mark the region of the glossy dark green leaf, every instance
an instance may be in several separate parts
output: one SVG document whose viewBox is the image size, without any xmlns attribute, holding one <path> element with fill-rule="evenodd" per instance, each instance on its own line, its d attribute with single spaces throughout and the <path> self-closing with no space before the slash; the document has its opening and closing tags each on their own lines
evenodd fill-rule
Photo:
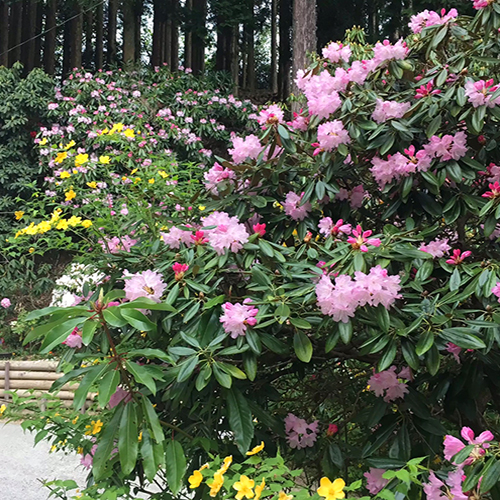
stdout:
<svg viewBox="0 0 500 500">
<path fill-rule="evenodd" d="M 166 464 L 166 475 L 168 484 L 173 494 L 177 496 L 182 486 L 182 482 L 186 469 L 186 458 L 181 444 L 176 440 L 172 440 L 167 445 L 165 454 Z"/>
<path fill-rule="evenodd" d="M 252 418 L 252 413 L 246 399 L 238 389 L 234 388 L 226 392 L 226 400 L 228 405 L 229 423 L 231 429 L 234 433 L 235 441 L 241 453 L 244 455 L 249 448 L 254 435 L 254 428 Z"/>
<path fill-rule="evenodd" d="M 122 472 L 126 475 L 130 474 L 134 468 L 137 460 L 138 452 L 138 426 L 136 408 L 134 404 L 125 404 L 120 424 L 118 435 L 118 448 L 120 461 Z"/>
</svg>

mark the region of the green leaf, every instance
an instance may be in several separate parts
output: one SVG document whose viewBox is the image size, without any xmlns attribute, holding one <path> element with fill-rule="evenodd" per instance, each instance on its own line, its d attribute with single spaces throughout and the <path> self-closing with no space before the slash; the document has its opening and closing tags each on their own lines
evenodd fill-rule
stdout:
<svg viewBox="0 0 500 500">
<path fill-rule="evenodd" d="M 294 335 L 293 343 L 295 354 L 297 355 L 298 359 L 306 363 L 310 362 L 313 352 L 313 347 L 311 342 L 308 336 L 301 331 L 297 330 Z"/>
<path fill-rule="evenodd" d="M 312 327 L 312 325 L 307 321 L 300 318 L 290 318 L 290 322 L 296 327 L 302 329 L 311 329 Z"/>
<path fill-rule="evenodd" d="M 62 343 L 75 328 L 85 321 L 86 318 L 78 317 L 80 318 L 72 318 L 57 326 L 50 330 L 43 341 L 40 350 L 41 354 L 45 354 L 52 350 L 54 347 Z"/>
<path fill-rule="evenodd" d="M 451 291 L 455 291 L 459 289 L 461 283 L 461 279 L 460 272 L 458 268 L 455 268 L 451 276 L 450 280 L 449 287 Z"/>
<path fill-rule="evenodd" d="M 107 363 L 102 364 L 93 366 L 91 370 L 89 370 L 83 378 L 75 392 L 73 403 L 73 405 L 76 410 L 80 410 L 84 405 L 89 391 L 91 386 L 105 373 L 110 369 L 110 365 Z"/>
<path fill-rule="evenodd" d="M 389 343 L 385 349 L 383 354 L 379 361 L 378 368 L 379 371 L 383 371 L 391 365 L 395 358 L 397 351 L 396 343 L 394 340 Z"/>
<path fill-rule="evenodd" d="M 158 443 L 162 443 L 165 439 L 163 431 L 157 414 L 154 408 L 148 397 L 142 397 L 142 404 L 146 420 L 148 422 L 152 432 L 154 440 Z"/>
<path fill-rule="evenodd" d="M 225 371 L 233 377 L 238 379 L 242 379 L 242 380 L 247 378 L 245 373 L 242 370 L 235 366 L 228 363 L 219 363 L 219 366 Z"/>
<path fill-rule="evenodd" d="M 141 309 L 156 310 L 172 312 L 176 312 L 176 309 L 170 304 L 166 302 L 157 302 L 151 299 L 144 297 L 142 297 L 126 303 L 114 307 L 118 307 L 121 312 L 124 309 Z"/>
<path fill-rule="evenodd" d="M 180 383 L 185 381 L 190 378 L 195 369 L 198 364 L 199 360 L 197 355 L 188 358 L 182 363 L 179 366 L 179 371 L 177 377 L 177 381 Z"/>
<path fill-rule="evenodd" d="M 486 347 L 485 343 L 475 335 L 472 333 L 477 333 L 475 329 L 455 327 L 455 328 L 443 329 L 440 334 L 440 337 L 446 341 L 454 344 L 465 349 L 481 349 Z"/>
<path fill-rule="evenodd" d="M 431 331 L 425 331 L 420 337 L 416 346 L 415 352 L 418 357 L 424 354 L 433 346 L 434 342 L 434 333 Z"/>
<path fill-rule="evenodd" d="M 166 475 L 168 484 L 175 497 L 178 494 L 182 486 L 182 482 L 186 469 L 186 458 L 181 444 L 178 441 L 174 440 L 168 443 L 165 454 L 166 460 Z"/>
<path fill-rule="evenodd" d="M 156 384 L 153 378 L 158 378 L 155 369 L 147 365 L 140 365 L 137 363 L 130 361 L 126 361 L 125 365 L 127 369 L 132 375 L 136 383 L 140 383 L 145 385 L 152 393 L 152 394 L 156 394 Z"/>
<path fill-rule="evenodd" d="M 220 368 L 219 369 L 218 363 L 214 363 L 212 367 L 213 371 L 214 374 L 216 379 L 221 386 L 227 388 L 227 389 L 231 388 L 232 383 L 232 379 L 230 375 L 229 375 Z"/>
<path fill-rule="evenodd" d="M 115 447 L 115 436 L 116 436 L 123 411 L 123 406 L 117 407 L 111 420 L 105 427 L 99 440 L 97 449 L 93 459 L 93 474 L 96 480 L 99 480 L 103 478 L 105 474 L 107 466 L 110 460 L 112 452 Z"/>
<path fill-rule="evenodd" d="M 254 435 L 254 428 L 252 418 L 252 413 L 246 399 L 238 389 L 234 388 L 227 392 L 226 400 L 228 405 L 229 425 L 234 434 L 236 444 L 241 453 L 244 455 L 249 448 Z"/>
<path fill-rule="evenodd" d="M 328 451 L 330 459 L 333 464 L 341 470 L 344 466 L 344 459 L 341 451 L 339 447 L 336 443 L 331 443 L 329 447 L 328 446 Z"/>
<path fill-rule="evenodd" d="M 349 344 L 352 338 L 353 332 L 353 327 L 351 321 L 346 322 L 348 323 L 340 322 L 339 321 L 338 326 L 339 334 L 341 339 L 344 344 Z"/>
<path fill-rule="evenodd" d="M 148 430 L 144 430 L 143 432 L 140 453 L 141 451 L 142 462 L 146 478 L 151 482 L 152 482 L 156 475 L 157 471 L 157 466 L 154 454 L 153 444 Z"/>
<path fill-rule="evenodd" d="M 137 460 L 138 450 L 138 426 L 136 408 L 133 402 L 125 405 L 120 424 L 118 444 L 119 455 L 122 472 L 126 475 L 130 474 L 134 468 Z"/>
<path fill-rule="evenodd" d="M 462 450 L 452 457 L 452 463 L 453 463 L 458 465 L 464 462 L 470 455 L 474 449 L 474 445 L 467 445 L 469 446 L 465 446 Z"/>
<path fill-rule="evenodd" d="M 488 469 L 484 474 L 481 482 L 480 489 L 481 493 L 485 493 L 489 491 L 498 483 L 500 476 L 500 461 L 496 461 L 492 457 L 487 465 Z M 491 466 L 490 462 L 494 462 Z"/>
<path fill-rule="evenodd" d="M 120 311 L 122 316 L 130 326 L 140 331 L 156 331 L 156 324 L 151 321 L 141 312 L 135 309 L 124 309 Z"/>
<path fill-rule="evenodd" d="M 94 336 L 95 331 L 98 326 L 99 326 L 99 322 L 97 321 L 88 320 L 83 324 L 82 333 L 82 341 L 84 345 L 88 346 L 91 342 Z"/>
<path fill-rule="evenodd" d="M 115 393 L 117 387 L 120 381 L 120 375 L 119 370 L 110 366 L 111 371 L 108 372 L 103 378 L 99 385 L 98 390 L 98 402 L 100 407 L 103 408 L 107 405 L 110 399 L 111 395 Z M 112 364 L 115 365 L 115 363 Z"/>
<path fill-rule="evenodd" d="M 104 310 L 103 313 L 104 320 L 110 325 L 116 328 L 120 328 L 126 325 L 128 323 L 122 316 L 119 309 L 116 307 L 112 307 Z"/>
</svg>

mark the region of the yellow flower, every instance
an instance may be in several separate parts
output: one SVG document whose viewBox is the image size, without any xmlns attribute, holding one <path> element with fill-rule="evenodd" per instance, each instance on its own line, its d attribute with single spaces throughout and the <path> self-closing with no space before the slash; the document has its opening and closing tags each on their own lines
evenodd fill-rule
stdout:
<svg viewBox="0 0 500 500">
<path fill-rule="evenodd" d="M 77 422 L 79 418 L 79 416 L 77 416 L 72 420 L 72 424 L 75 425 L 76 425 Z"/>
<path fill-rule="evenodd" d="M 43 221 L 38 224 L 38 233 L 42 234 L 50 230 L 52 226 L 51 226 L 50 222 L 46 221 Z"/>
<path fill-rule="evenodd" d="M 198 487 L 199 487 L 203 480 L 203 476 L 200 471 L 201 470 L 195 470 L 191 476 L 188 479 L 190 485 L 190 489 L 194 489 Z"/>
<path fill-rule="evenodd" d="M 262 483 L 259 485 L 255 487 L 255 499 L 253 500 L 259 500 L 265 486 L 265 479 L 262 479 Z"/>
<path fill-rule="evenodd" d="M 47 142 L 47 138 L 42 138 L 44 139 L 40 140 L 39 144 L 40 146 L 44 146 Z"/>
<path fill-rule="evenodd" d="M 287 495 L 284 491 L 280 491 L 279 495 L 279 499 L 277 500 L 292 500 L 293 496 L 294 495 Z"/>
<path fill-rule="evenodd" d="M 77 454 L 79 454 L 83 455 L 83 449 L 82 447 L 78 447 L 77 450 Z"/>
<path fill-rule="evenodd" d="M 85 228 L 90 228 L 88 227 L 92 226 L 92 221 L 89 220 L 85 220 L 81 222 L 81 225 Z"/>
<path fill-rule="evenodd" d="M 69 189 L 71 190 L 65 193 L 65 201 L 69 201 L 75 198 L 76 196 L 76 194 L 73 189 Z"/>
<path fill-rule="evenodd" d="M 75 141 L 73 140 L 72 140 L 63 148 L 66 150 L 67 150 L 76 145 Z"/>
<path fill-rule="evenodd" d="M 81 217 L 73 216 L 67 221 L 69 226 L 73 227 L 77 225 L 82 221 Z"/>
<path fill-rule="evenodd" d="M 75 167 L 72 171 L 73 174 L 78 174 L 78 171 Z"/>
<path fill-rule="evenodd" d="M 325 497 L 326 500 L 336 500 L 345 498 L 345 494 L 342 489 L 345 487 L 345 483 L 343 479 L 339 478 L 332 483 L 327 477 L 323 477 L 320 481 L 320 488 L 318 488 L 317 492 L 320 496 Z"/>
<path fill-rule="evenodd" d="M 141 431 L 138 437 L 138 442 L 141 442 L 143 437 L 143 432 Z"/>
<path fill-rule="evenodd" d="M 33 253 L 35 250 L 35 248 L 34 247 L 30 247 L 29 249 L 29 253 Z"/>
<path fill-rule="evenodd" d="M 20 220 L 23 216 L 25 212 L 23 211 L 15 211 L 14 215 L 16 220 Z"/>
<path fill-rule="evenodd" d="M 68 157 L 68 153 L 66 152 L 59 152 L 54 160 L 57 163 L 62 163 L 64 159 L 65 159 Z"/>
<path fill-rule="evenodd" d="M 153 184 L 154 184 L 155 180 L 156 179 L 152 178 L 148 180 L 148 183 Z"/>
<path fill-rule="evenodd" d="M 123 131 L 123 135 L 128 138 L 134 138 L 135 136 L 135 134 L 133 130 L 131 129 L 126 129 L 124 133 Z"/>
<path fill-rule="evenodd" d="M 263 450 L 265 445 L 263 441 L 262 440 L 261 444 L 255 447 L 251 450 L 246 453 L 247 456 L 255 455 L 256 454 Z"/>
<path fill-rule="evenodd" d="M 88 154 L 78 154 L 75 158 L 75 166 L 77 167 L 82 165 L 88 162 Z"/>
<path fill-rule="evenodd" d="M 37 225 L 36 227 L 33 221 L 28 227 L 23 229 L 23 234 L 33 235 L 37 234 L 38 230 L 38 229 Z"/>
<path fill-rule="evenodd" d="M 5 404 L 2 404 L 0 407 L 0 416 L 3 415 L 4 411 L 5 413 L 6 408 L 7 408 Z"/>
<path fill-rule="evenodd" d="M 165 172 L 166 171 L 160 170 L 162 171 L 158 171 L 158 173 L 161 177 L 165 179 L 166 178 L 170 175 Z"/>
<path fill-rule="evenodd" d="M 50 450 L 50 453 L 52 453 L 56 451 L 57 451 L 57 446 L 55 445 L 53 445 Z"/>
<path fill-rule="evenodd" d="M 254 496 L 253 488 L 255 483 L 254 480 L 249 479 L 246 475 L 240 475 L 240 480 L 233 484 L 233 488 L 237 491 L 236 498 L 237 500 L 241 500 L 245 497 L 249 499 L 253 498 Z"/>
<path fill-rule="evenodd" d="M 60 230 L 64 230 L 68 229 L 68 220 L 64 219 L 60 219 L 57 224 L 56 227 L 56 229 Z"/>
<path fill-rule="evenodd" d="M 56 221 L 59 220 L 60 216 L 61 212 L 62 214 L 62 209 L 56 209 L 51 215 L 51 223 Z"/>
<path fill-rule="evenodd" d="M 101 430 L 103 426 L 103 424 L 100 420 L 94 421 L 92 420 L 91 424 L 86 426 L 87 432 L 86 430 L 85 435 L 94 435 L 98 434 Z"/>
<path fill-rule="evenodd" d="M 113 129 L 119 132 L 121 132 L 123 130 L 124 126 L 124 124 L 122 123 L 118 123 L 113 125 Z"/>
<path fill-rule="evenodd" d="M 109 133 L 111 131 L 106 127 L 107 128 L 103 129 L 100 135 L 104 135 Z"/>
<path fill-rule="evenodd" d="M 138 170 L 138 168 L 133 169 L 130 173 L 130 175 L 131 175 L 135 174 Z"/>
<path fill-rule="evenodd" d="M 97 183 L 94 181 L 90 182 L 89 183 L 88 181 L 87 186 L 93 189 L 96 189 L 97 187 Z"/>
<path fill-rule="evenodd" d="M 224 478 L 222 473 L 220 472 L 216 472 L 213 479 L 209 485 L 211 489 L 210 488 L 210 493 L 209 493 L 211 497 L 215 497 L 220 490 L 224 482 Z"/>
<path fill-rule="evenodd" d="M 201 211 L 203 211 L 207 208 L 205 206 L 201 205 L 197 208 Z"/>
<path fill-rule="evenodd" d="M 219 470 L 223 475 L 229 468 L 232 462 L 232 456 L 228 456 L 224 458 L 223 464 Z"/>
<path fill-rule="evenodd" d="M 103 164 L 109 164 L 110 162 L 110 157 L 108 156 L 100 156 L 99 161 Z"/>
<path fill-rule="evenodd" d="M 62 173 L 61 171 L 60 178 L 63 179 L 70 178 L 71 176 L 71 174 L 67 171 L 63 171 Z"/>
<path fill-rule="evenodd" d="M 205 463 L 199 470 L 201 471 L 205 469 L 209 468 L 209 464 L 207 463 Z"/>
<path fill-rule="evenodd" d="M 140 177 L 136 177 L 134 180 L 135 185 L 136 184 L 141 181 L 141 178 Z"/>
</svg>

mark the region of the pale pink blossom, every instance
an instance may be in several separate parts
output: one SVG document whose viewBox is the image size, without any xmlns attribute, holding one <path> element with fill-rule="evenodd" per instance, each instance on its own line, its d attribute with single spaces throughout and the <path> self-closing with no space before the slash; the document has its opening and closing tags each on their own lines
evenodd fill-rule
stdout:
<svg viewBox="0 0 500 500">
<path fill-rule="evenodd" d="M 313 446 L 317 438 L 317 434 L 319 421 L 315 421 L 309 424 L 303 419 L 299 418 L 290 412 L 285 419 L 285 428 L 286 438 L 290 447 L 293 449 L 299 449 Z"/>
<path fill-rule="evenodd" d="M 105 253 L 117 254 L 121 251 L 126 252 L 130 252 L 131 247 L 136 244 L 138 240 L 134 239 L 127 235 L 123 236 L 110 238 L 104 238 L 104 240 L 99 240 L 99 242 Z"/>
<path fill-rule="evenodd" d="M 226 249 L 236 253 L 242 248 L 244 244 L 248 242 L 249 234 L 244 225 L 240 223 L 238 217 L 230 217 L 226 212 L 214 212 L 203 220 L 204 231 L 209 243 L 219 255 L 223 255 Z M 212 226 L 216 227 L 212 229 L 206 229 Z"/>
<path fill-rule="evenodd" d="M 235 172 L 229 168 L 225 168 L 219 164 L 220 163 L 215 162 L 213 167 L 209 171 L 204 173 L 204 177 L 205 181 L 204 184 L 206 189 L 215 195 L 219 195 L 217 187 L 221 182 L 234 180 L 236 176 Z"/>
<path fill-rule="evenodd" d="M 397 375 L 395 366 L 391 366 L 390 368 L 381 372 L 373 374 L 368 381 L 369 389 L 370 391 L 374 392 L 377 397 L 381 397 L 384 396 L 384 401 L 389 403 L 397 399 L 403 399 L 405 394 L 408 393 L 407 384 L 401 380 L 401 375 L 402 371 Z"/>
<path fill-rule="evenodd" d="M 441 139 L 437 136 L 432 136 L 428 144 L 424 145 L 424 149 L 428 156 L 432 158 L 438 158 L 442 161 L 457 160 L 464 156 L 468 150 L 466 142 L 467 138 L 465 132 L 459 131 L 454 136 L 450 135 L 444 135 Z"/>
<path fill-rule="evenodd" d="M 473 0 L 473 8 L 477 10 L 480 10 L 485 8 L 489 6 L 495 0 Z"/>
<path fill-rule="evenodd" d="M 498 298 L 498 302 L 500 303 L 500 282 L 497 282 L 495 286 L 491 289 L 492 294 Z"/>
<path fill-rule="evenodd" d="M 424 27 L 428 27 L 436 25 L 442 25 L 447 23 L 451 20 L 455 19 L 458 15 L 457 9 L 451 9 L 446 15 L 446 10 L 444 9 L 441 10 L 441 15 L 434 11 L 428 11 L 427 9 L 422 12 L 416 15 L 412 16 L 408 25 L 413 32 L 414 33 L 420 33 Z"/>
<path fill-rule="evenodd" d="M 242 304 L 238 303 L 234 304 L 227 302 L 221 306 L 224 312 L 224 314 L 220 317 L 220 321 L 223 325 L 224 331 L 230 334 L 232 338 L 235 338 L 246 335 L 247 326 L 255 326 L 257 322 L 256 317 L 258 313 L 258 309 L 252 306 L 250 299 L 245 299 Z"/>
<path fill-rule="evenodd" d="M 229 153 L 232 157 L 234 163 L 237 164 L 243 163 L 247 158 L 253 159 L 257 159 L 257 158 L 264 148 L 263 148 L 258 137 L 252 134 L 245 137 L 244 139 L 236 136 L 232 137 L 233 148 L 228 150 Z"/>
<path fill-rule="evenodd" d="M 444 239 L 436 239 L 427 243 L 422 243 L 418 250 L 431 254 L 435 258 L 439 258 L 443 257 L 447 253 L 448 253 L 451 248 L 448 242 L 448 238 Z"/>
<path fill-rule="evenodd" d="M 142 272 L 131 274 L 126 271 L 124 272 L 125 284 L 124 289 L 127 300 L 131 301 L 143 297 L 150 299 L 156 302 L 160 302 L 161 297 L 167 285 L 162 280 L 162 275 L 154 271 L 147 270 Z"/>
<path fill-rule="evenodd" d="M 340 108 L 342 103 L 337 91 L 342 89 L 344 82 L 342 78 L 334 78 L 328 71 L 324 71 L 317 75 L 312 76 L 304 83 L 304 93 L 307 99 L 309 112 L 313 115 L 316 115 L 321 118 L 327 118 L 338 109 Z"/>
<path fill-rule="evenodd" d="M 179 249 L 182 243 L 183 244 L 189 247 L 192 242 L 192 232 L 188 230 L 184 230 L 176 227 L 177 226 L 172 226 L 167 233 L 160 233 L 161 238 L 165 244 L 169 245 L 173 249 Z"/>
<path fill-rule="evenodd" d="M 69 346 L 67 347 L 76 348 L 81 348 L 83 344 L 80 330 L 79 330 L 76 326 L 71 333 L 68 336 L 62 343 L 63 344 Z"/>
<path fill-rule="evenodd" d="M 408 52 L 408 48 L 405 42 L 402 39 L 395 43 L 396 44 L 391 44 L 388 39 L 383 42 L 377 42 L 373 49 L 374 54 L 373 61 L 376 66 L 379 66 L 384 63 L 393 60 L 401 60 L 405 59 Z"/>
<path fill-rule="evenodd" d="M 486 81 L 482 80 L 477 81 L 469 80 L 465 83 L 465 93 L 474 108 L 484 105 L 491 108 L 500 103 L 500 96 L 492 101 L 491 96 L 498 88 L 498 85 L 494 85 L 494 79 L 490 79 Z"/>
<path fill-rule="evenodd" d="M 303 194 L 299 195 L 291 191 L 286 195 L 283 205 L 286 215 L 291 217 L 295 220 L 303 220 L 308 214 L 312 207 L 310 202 L 302 203 Z"/>
<path fill-rule="evenodd" d="M 324 123 L 318 126 L 318 138 L 319 146 L 322 150 L 329 151 L 338 148 L 339 145 L 344 144 L 349 144 L 351 141 L 349 134 L 345 129 L 341 120 L 336 120 Z"/>
<path fill-rule="evenodd" d="M 326 237 L 331 236 L 335 237 L 342 234 L 347 235 L 351 233 L 352 228 L 350 224 L 345 224 L 341 218 L 334 224 L 332 219 L 329 217 L 325 217 L 319 221 L 318 227 L 320 233 Z"/>
<path fill-rule="evenodd" d="M 393 119 L 399 119 L 403 117 L 412 105 L 409 103 L 401 103 L 394 101 L 384 101 L 381 99 L 376 99 L 376 106 L 374 111 L 372 114 L 372 119 L 378 123 L 382 123 L 388 120 Z"/>
<path fill-rule="evenodd" d="M 323 57 L 327 59 L 333 63 L 339 63 L 341 60 L 348 63 L 352 53 L 349 45 L 344 45 L 341 43 L 332 42 L 324 48 L 322 50 Z"/>
<path fill-rule="evenodd" d="M 263 126 L 268 125 L 276 125 L 280 123 L 283 123 L 284 119 L 284 113 L 282 109 L 277 105 L 273 104 L 261 110 L 257 119 L 258 123 Z"/>
<path fill-rule="evenodd" d="M 5 309 L 9 308 L 11 306 L 11 302 L 9 298 L 4 298 L 0 301 L 0 305 Z"/>
<path fill-rule="evenodd" d="M 470 445 L 474 445 L 474 449 L 469 457 L 464 463 L 466 465 L 473 463 L 477 457 L 485 454 L 485 450 L 489 448 L 490 444 L 489 442 L 494 440 L 494 435 L 489 431 L 485 431 L 476 437 L 472 429 L 468 427 L 462 427 L 461 434 L 462 438 Z M 446 460 L 451 461 L 454 456 L 467 446 L 460 440 L 450 435 L 446 435 L 444 441 L 444 455 Z"/>
<path fill-rule="evenodd" d="M 367 245 L 378 247 L 380 246 L 381 242 L 379 238 L 368 238 L 372 235 L 373 231 L 370 230 L 364 231 L 359 224 L 356 229 L 352 230 L 352 235 L 346 241 L 352 245 L 353 249 L 358 249 L 364 252 L 368 252 L 368 248 Z"/>
<path fill-rule="evenodd" d="M 388 484 L 389 480 L 385 479 L 381 476 L 387 471 L 384 469 L 370 468 L 369 472 L 366 472 L 362 475 L 367 479 L 367 483 L 366 487 L 371 494 L 375 495 L 378 493 Z"/>
</svg>

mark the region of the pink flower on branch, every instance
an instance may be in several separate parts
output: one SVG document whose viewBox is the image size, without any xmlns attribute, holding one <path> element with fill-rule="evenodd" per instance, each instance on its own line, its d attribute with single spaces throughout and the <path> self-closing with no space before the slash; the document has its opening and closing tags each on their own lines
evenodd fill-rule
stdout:
<svg viewBox="0 0 500 500">
<path fill-rule="evenodd" d="M 63 344 L 69 346 L 67 347 L 76 348 L 81 348 L 83 345 L 82 338 L 80 330 L 76 327 L 75 327 L 71 333 L 68 336 L 62 343 Z"/>
<path fill-rule="evenodd" d="M 374 392 L 377 397 L 381 397 L 384 396 L 384 401 L 389 403 L 395 400 L 404 398 L 404 394 L 408 393 L 407 384 L 400 380 L 403 370 L 397 375 L 395 366 L 391 366 L 390 368 L 381 372 L 372 375 L 368 381 L 369 390 Z"/>
<path fill-rule="evenodd" d="M 381 99 L 376 99 L 376 106 L 374 111 L 372 114 L 372 118 L 376 123 L 381 123 L 385 122 L 391 119 L 398 119 L 403 117 L 412 105 L 409 103 L 401 103 L 394 101 L 384 101 Z"/>
<path fill-rule="evenodd" d="M 124 271 L 125 285 L 124 289 L 127 300 L 132 301 L 141 297 L 148 298 L 156 302 L 160 302 L 161 297 L 167 285 L 162 281 L 162 275 L 154 271 L 148 270 L 139 273 L 133 274 Z"/>
<path fill-rule="evenodd" d="M 348 133 L 344 128 L 341 120 L 336 120 L 324 123 L 318 126 L 318 141 L 320 150 L 329 151 L 338 148 L 339 145 L 344 144 L 349 144 L 351 140 Z"/>
<path fill-rule="evenodd" d="M 448 242 L 448 238 L 444 239 L 437 239 L 428 243 L 422 243 L 418 250 L 431 254 L 435 258 L 439 258 L 443 257 L 447 253 L 448 253 L 451 248 Z"/>
<path fill-rule="evenodd" d="M 221 306 L 224 312 L 224 314 L 220 317 L 220 321 L 223 325 L 224 331 L 230 334 L 232 338 L 236 338 L 239 336 L 244 336 L 248 326 L 255 326 L 257 322 L 256 317 L 258 313 L 258 309 L 252 306 L 250 299 L 245 299 L 242 304 L 238 303 L 234 304 L 227 302 Z"/>
<path fill-rule="evenodd" d="M 474 445 L 474 449 L 464 463 L 465 465 L 469 465 L 477 459 L 481 458 L 485 453 L 485 450 L 489 448 L 490 446 L 489 442 L 494 440 L 493 434 L 489 431 L 483 432 L 476 438 L 472 429 L 468 427 L 462 427 L 461 434 L 462 438 L 470 445 Z M 446 435 L 444 441 L 444 453 L 445 459 L 449 461 L 466 446 L 461 440 L 450 435 Z"/>
<path fill-rule="evenodd" d="M 356 229 L 352 230 L 352 236 L 347 239 L 347 242 L 351 244 L 353 249 L 357 250 L 358 249 L 364 252 L 368 252 L 368 245 L 379 247 L 382 241 L 378 238 L 368 238 L 372 235 L 373 231 L 370 230 L 364 231 L 359 224 Z"/>
<path fill-rule="evenodd" d="M 286 438 L 289 444 L 292 449 L 299 449 L 313 446 L 317 438 L 318 424 L 320 423 L 316 420 L 309 425 L 305 420 L 298 417 L 291 413 L 289 413 L 285 420 L 285 432 L 287 436 Z"/>
<path fill-rule="evenodd" d="M 331 236 L 335 237 L 342 234 L 349 235 L 351 232 L 352 228 L 350 224 L 344 224 L 343 219 L 338 219 L 335 225 L 330 217 L 325 217 L 319 221 L 318 227 L 320 233 L 326 237 Z"/>
<path fill-rule="evenodd" d="M 369 472 L 366 472 L 362 475 L 367 479 L 367 483 L 366 487 L 371 494 L 375 495 L 381 491 L 389 482 L 389 480 L 385 479 L 381 476 L 387 471 L 383 469 L 374 468 L 370 468 Z"/>
<path fill-rule="evenodd" d="M 172 270 L 174 271 L 175 275 L 175 280 L 178 281 L 182 280 L 186 271 L 190 268 L 188 264 L 182 264 L 175 262 L 172 266 Z"/>
<path fill-rule="evenodd" d="M 446 264 L 447 263 L 451 265 L 459 265 L 463 262 L 465 258 L 469 257 L 473 253 L 470 251 L 465 251 L 462 253 L 460 249 L 455 249 L 454 251 L 453 249 L 453 254 L 452 258 L 446 260 Z"/>
<path fill-rule="evenodd" d="M 442 90 L 436 89 L 433 90 L 433 81 L 431 81 L 424 85 L 420 86 L 416 91 L 415 98 L 418 99 L 426 97 L 432 95 L 440 94 Z"/>
<path fill-rule="evenodd" d="M 291 191 L 286 195 L 283 205 L 286 215 L 291 217 L 295 220 L 303 220 L 308 214 L 312 207 L 310 202 L 302 203 L 302 199 L 304 195 L 304 192 L 299 195 Z"/>
<path fill-rule="evenodd" d="M 348 63 L 352 53 L 349 45 L 344 45 L 340 43 L 331 42 L 331 43 L 322 49 L 322 53 L 323 57 L 327 59 L 333 63 L 338 63 L 341 61 Z"/>
<path fill-rule="evenodd" d="M 492 199 L 500 196 L 500 185 L 498 181 L 489 184 L 490 191 L 485 192 L 482 196 L 483 197 Z"/>
<path fill-rule="evenodd" d="M 252 228 L 254 232 L 255 233 L 259 235 L 259 237 L 263 237 L 266 233 L 266 224 L 264 223 L 258 223 L 254 225 L 253 224 Z"/>
</svg>

